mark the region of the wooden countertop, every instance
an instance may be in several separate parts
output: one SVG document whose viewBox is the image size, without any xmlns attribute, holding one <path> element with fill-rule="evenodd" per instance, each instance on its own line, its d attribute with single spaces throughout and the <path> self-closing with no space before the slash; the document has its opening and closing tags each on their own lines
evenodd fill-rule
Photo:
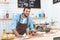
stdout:
<svg viewBox="0 0 60 40">
<path fill-rule="evenodd" d="M 60 30 L 51 30 L 51 32 L 53 32 L 53 33 L 45 33 L 43 32 L 42 34 L 45 36 L 38 36 L 38 37 L 37 36 L 34 37 L 33 36 L 31 38 L 27 39 L 26 40 L 48 40 L 49 39 L 49 40 L 53 40 L 54 37 L 60 37 Z M 24 40 L 25 40 L 25 39 Z"/>
<path fill-rule="evenodd" d="M 12 18 L 0 18 L 0 20 L 12 20 Z"/>
<path fill-rule="evenodd" d="M 37 33 L 41 35 L 37 36 L 32 36 L 28 39 L 23 39 L 26 40 L 49 40 L 47 39 L 52 40 L 53 40 L 54 37 L 60 37 L 60 30 L 52 30 L 48 33 L 42 32 L 38 33 L 37 31 Z M 17 38 L 17 37 L 13 40 L 20 40 L 22 38 Z M 1 36 L 0 39 L 1 40 Z"/>
</svg>

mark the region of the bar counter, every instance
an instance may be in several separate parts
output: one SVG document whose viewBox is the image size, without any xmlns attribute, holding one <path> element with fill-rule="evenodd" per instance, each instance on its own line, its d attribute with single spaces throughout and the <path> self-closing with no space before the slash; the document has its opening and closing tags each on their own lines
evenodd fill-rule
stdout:
<svg viewBox="0 0 60 40">
<path fill-rule="evenodd" d="M 30 38 L 26 38 L 23 40 L 53 40 L 54 37 L 60 37 L 60 30 L 51 30 L 51 31 L 47 33 L 45 32 L 38 32 L 36 33 L 41 35 L 37 36 L 31 36 Z M 15 37 L 13 40 L 21 40 L 22 38 Z M 2 37 L 0 37 L 0 40 L 1 40 Z"/>
</svg>

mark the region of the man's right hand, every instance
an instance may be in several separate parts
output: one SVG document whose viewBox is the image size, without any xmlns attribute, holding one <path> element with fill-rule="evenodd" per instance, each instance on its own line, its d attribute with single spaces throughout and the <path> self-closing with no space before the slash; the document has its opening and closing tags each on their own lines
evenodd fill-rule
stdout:
<svg viewBox="0 0 60 40">
<path fill-rule="evenodd" d="M 16 37 L 24 38 L 24 36 L 23 35 L 19 35 Z"/>
</svg>

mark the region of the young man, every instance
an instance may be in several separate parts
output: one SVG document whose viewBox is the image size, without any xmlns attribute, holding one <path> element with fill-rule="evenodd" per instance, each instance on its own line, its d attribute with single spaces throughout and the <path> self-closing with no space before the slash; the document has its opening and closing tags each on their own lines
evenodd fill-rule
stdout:
<svg viewBox="0 0 60 40">
<path fill-rule="evenodd" d="M 23 34 L 26 33 L 29 35 L 29 32 L 31 32 L 35 29 L 33 27 L 32 18 L 28 15 L 30 15 L 31 8 L 27 7 L 25 7 L 22 14 L 18 15 L 20 14 L 18 14 L 13 17 L 12 26 L 13 31 L 15 35 L 19 37 L 23 37 Z M 29 30 L 25 30 L 28 29 L 29 28 Z"/>
</svg>

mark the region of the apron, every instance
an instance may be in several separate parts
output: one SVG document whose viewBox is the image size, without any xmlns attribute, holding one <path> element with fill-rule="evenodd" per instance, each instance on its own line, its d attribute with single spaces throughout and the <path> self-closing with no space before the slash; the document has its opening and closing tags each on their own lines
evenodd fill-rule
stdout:
<svg viewBox="0 0 60 40">
<path fill-rule="evenodd" d="M 28 17 L 27 19 L 27 23 L 25 24 L 20 23 L 21 16 L 20 14 L 20 18 L 17 24 L 16 29 L 19 34 L 24 35 L 22 34 L 26 33 L 26 31 L 28 23 Z"/>
</svg>

